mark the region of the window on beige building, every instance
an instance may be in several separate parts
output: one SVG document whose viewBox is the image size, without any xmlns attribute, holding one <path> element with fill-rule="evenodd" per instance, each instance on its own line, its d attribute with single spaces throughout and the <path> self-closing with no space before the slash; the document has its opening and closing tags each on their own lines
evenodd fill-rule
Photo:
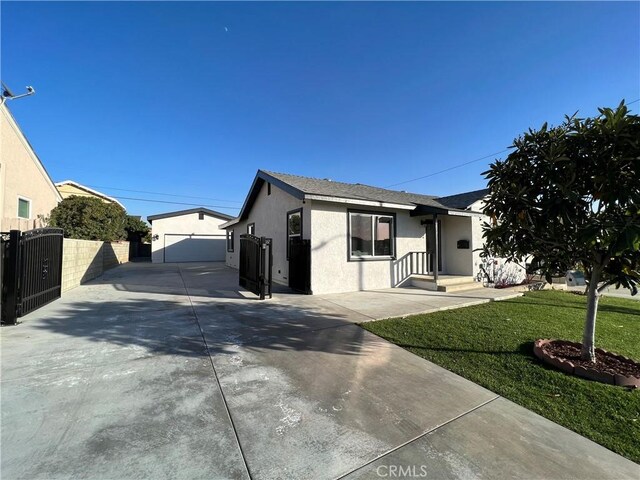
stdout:
<svg viewBox="0 0 640 480">
<path fill-rule="evenodd" d="M 31 201 L 28 199 L 22 197 L 18 197 L 18 215 L 17 213 L 18 218 L 30 219 L 31 211 Z"/>
</svg>

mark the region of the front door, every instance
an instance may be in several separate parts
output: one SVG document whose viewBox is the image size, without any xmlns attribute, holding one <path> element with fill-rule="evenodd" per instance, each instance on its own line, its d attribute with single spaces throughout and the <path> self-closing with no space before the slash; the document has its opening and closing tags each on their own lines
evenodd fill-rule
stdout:
<svg viewBox="0 0 640 480">
<path fill-rule="evenodd" d="M 435 227 L 432 221 L 426 224 L 426 248 L 428 260 L 427 265 L 427 272 L 432 274 L 434 269 L 433 268 L 435 257 L 436 244 L 437 245 L 438 261 L 438 271 L 442 272 L 442 248 L 441 250 L 442 228 L 441 221 L 438 219 L 437 224 L 438 237 L 436 243 Z"/>
</svg>

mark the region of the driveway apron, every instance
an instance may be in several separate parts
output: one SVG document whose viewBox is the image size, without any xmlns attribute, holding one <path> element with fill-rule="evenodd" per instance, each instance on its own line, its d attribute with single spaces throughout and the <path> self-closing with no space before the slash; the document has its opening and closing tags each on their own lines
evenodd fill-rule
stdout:
<svg viewBox="0 0 640 480">
<path fill-rule="evenodd" d="M 219 264 L 125 264 L 24 318 L 22 325 L 2 329 L 2 478 L 203 478 L 306 479 L 419 477 L 434 478 L 638 478 L 640 467 L 596 444 L 360 328 L 356 323 L 371 320 L 371 310 L 360 309 L 354 299 L 296 295 L 283 290 L 264 302 L 237 287 L 237 272 Z"/>
<path fill-rule="evenodd" d="M 209 288 L 210 282 L 194 267 L 182 266 L 181 271 L 196 315 L 201 326 L 253 478 L 381 478 L 395 471 L 404 478 L 426 473 L 428 478 L 638 478 L 638 465 L 467 380 L 361 329 L 354 323 L 371 320 L 370 304 L 360 308 L 353 302 L 338 304 L 334 296 L 318 297 L 282 293 L 262 302 L 229 289 Z M 228 270 L 219 276 L 229 275 L 228 284 L 235 284 L 237 272 Z M 479 300 L 465 294 L 463 302 Z"/>
</svg>

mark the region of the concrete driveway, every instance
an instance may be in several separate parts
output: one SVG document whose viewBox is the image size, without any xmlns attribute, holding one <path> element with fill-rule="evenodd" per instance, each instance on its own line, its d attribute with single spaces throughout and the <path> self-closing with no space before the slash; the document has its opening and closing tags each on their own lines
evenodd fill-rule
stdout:
<svg viewBox="0 0 640 480">
<path fill-rule="evenodd" d="M 639 466 L 464 379 L 362 330 L 354 322 L 372 319 L 366 310 L 355 308 L 354 300 L 278 293 L 274 299 L 262 302 L 236 288 L 237 272 L 218 264 L 130 264 L 119 267 L 24 318 L 21 325 L 1 329 L 2 416 L 1 473 L 3 479 L 101 478 L 108 479 L 141 478 L 290 478 L 531 478 L 639 478 Z"/>
</svg>

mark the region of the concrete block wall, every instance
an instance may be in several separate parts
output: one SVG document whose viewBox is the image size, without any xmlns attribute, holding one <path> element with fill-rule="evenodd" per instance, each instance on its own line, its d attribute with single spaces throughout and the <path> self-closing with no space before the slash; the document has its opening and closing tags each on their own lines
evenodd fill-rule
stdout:
<svg viewBox="0 0 640 480">
<path fill-rule="evenodd" d="M 102 248 L 104 242 L 72 239 L 65 238 L 63 242 L 62 292 L 67 291 L 77 286 L 102 274 L 103 270 L 103 259 Z"/>
<path fill-rule="evenodd" d="M 106 270 L 127 262 L 129 261 L 129 242 L 105 242 L 103 245 L 103 269 Z"/>
<path fill-rule="evenodd" d="M 101 275 L 107 269 L 128 261 L 129 242 L 114 242 L 114 243 L 73 239 L 65 238 L 63 242 L 62 291 L 63 293 Z"/>
</svg>

